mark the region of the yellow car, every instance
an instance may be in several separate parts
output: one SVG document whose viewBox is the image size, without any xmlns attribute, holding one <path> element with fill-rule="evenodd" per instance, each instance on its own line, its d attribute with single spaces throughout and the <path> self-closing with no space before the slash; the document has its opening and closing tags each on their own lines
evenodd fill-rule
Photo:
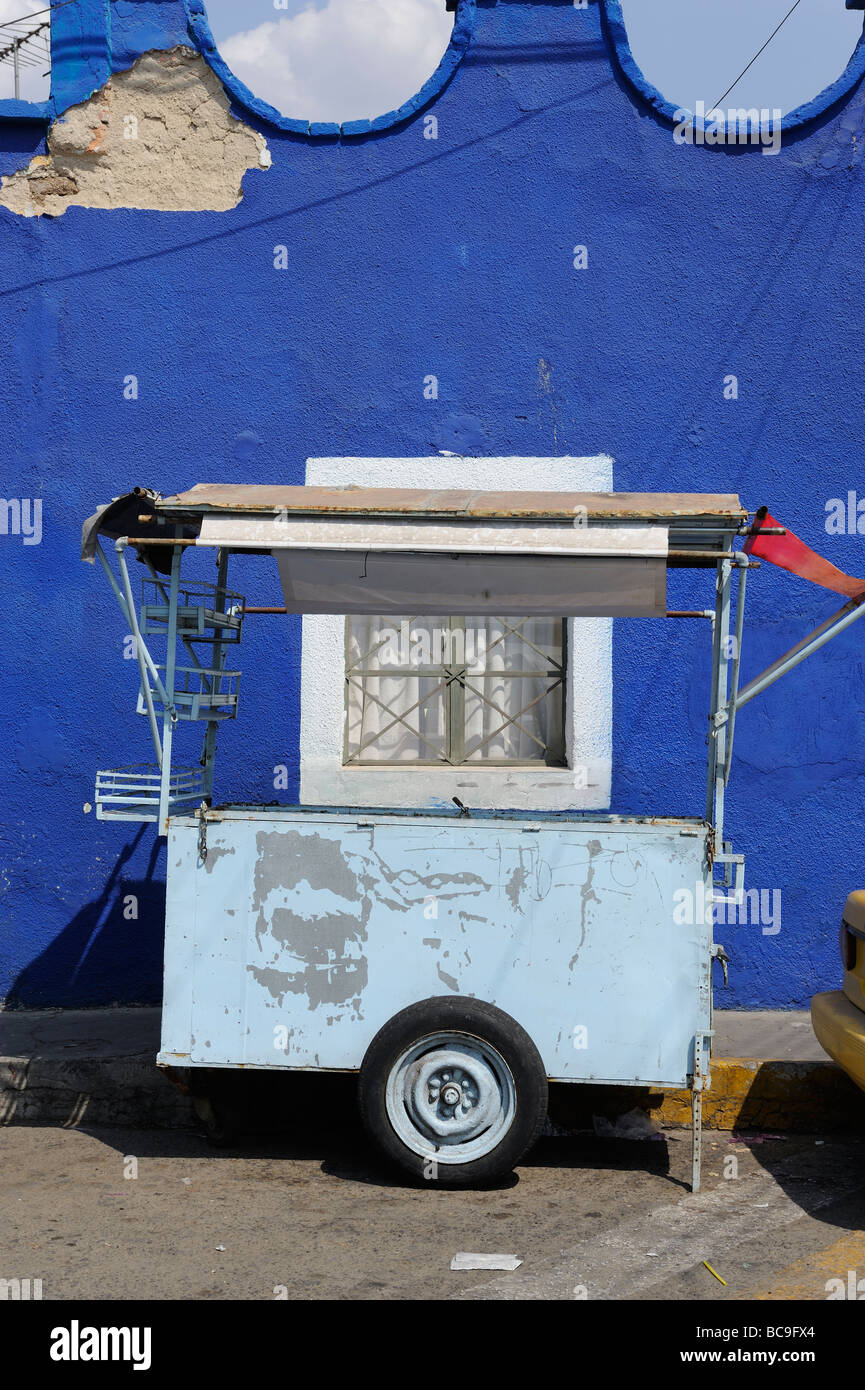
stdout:
<svg viewBox="0 0 865 1390">
<path fill-rule="evenodd" d="M 840 943 L 844 974 L 843 990 L 820 993 L 811 1000 L 811 1015 L 814 1031 L 820 1044 L 860 1088 L 865 1089 L 865 890 L 856 890 L 849 895 L 845 906 L 840 934 Z"/>
</svg>

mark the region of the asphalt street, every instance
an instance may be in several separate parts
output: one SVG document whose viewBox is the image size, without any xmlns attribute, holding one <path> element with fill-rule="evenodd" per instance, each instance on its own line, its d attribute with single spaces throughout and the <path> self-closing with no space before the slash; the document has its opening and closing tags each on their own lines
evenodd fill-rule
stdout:
<svg viewBox="0 0 865 1390">
<path fill-rule="evenodd" d="M 705 1133 L 703 1192 L 689 1193 L 690 1135 L 673 1129 L 644 1142 L 602 1137 L 590 1132 L 545 1137 L 511 1178 L 488 1190 L 440 1191 L 407 1185 L 371 1151 L 351 1109 L 337 1108 L 324 1121 L 304 1114 L 295 1132 L 243 1139 L 235 1148 L 214 1151 L 198 1132 L 10 1126 L 0 1130 L 0 1278 L 42 1280 L 42 1299 L 346 1300 L 790 1299 L 823 1300 L 853 1273 L 865 1292 L 865 1139 L 833 1135 L 754 1136 Z M 451 1258 L 459 1251 L 515 1254 L 522 1262 L 515 1271 L 450 1271 Z"/>
</svg>

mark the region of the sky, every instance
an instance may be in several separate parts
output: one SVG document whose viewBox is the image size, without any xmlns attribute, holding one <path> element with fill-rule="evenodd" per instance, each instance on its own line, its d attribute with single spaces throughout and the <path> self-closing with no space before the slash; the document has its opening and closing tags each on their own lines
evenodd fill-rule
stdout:
<svg viewBox="0 0 865 1390">
<path fill-rule="evenodd" d="M 313 120 L 344 120 L 375 116 L 399 105 L 416 92 L 437 65 L 447 45 L 453 19 L 442 0 L 208 0 L 208 15 L 218 46 L 233 70 L 255 93 L 289 116 Z M 699 98 L 710 108 L 736 78 L 790 8 L 794 0 L 622 0 L 633 54 L 649 80 L 677 105 L 693 110 Z M 847 11 L 843 0 L 800 0 L 795 12 L 722 104 L 788 110 L 813 97 L 842 73 L 863 28 L 863 11 Z M 46 0 L 0 0 L 0 24 L 44 7 Z M 23 96 L 39 100 L 46 86 L 41 65 L 23 70 Z M 0 97 L 12 95 L 11 66 L 0 62 Z M 574 11 L 574 26 L 580 23 L 580 11 Z"/>
<path fill-rule="evenodd" d="M 769 37 L 791 7 L 793 0 L 623 0 L 623 10 L 633 55 L 651 82 L 671 101 L 692 111 L 700 98 L 708 109 L 712 108 Z M 803 0 L 722 105 L 779 109 L 784 113 L 813 98 L 844 71 L 863 28 L 863 11 L 847 11 L 843 0 Z"/>
<path fill-rule="evenodd" d="M 22 100 L 44 100 L 48 95 L 49 79 L 46 74 L 49 66 L 45 48 L 39 41 L 23 51 L 20 69 Z M 13 23 L 35 12 L 47 8 L 48 0 L 0 0 L 0 50 L 7 48 L 15 34 L 23 34 L 50 16 L 42 15 L 28 24 Z M 11 62 L 4 60 L 0 62 L 0 98 L 11 98 L 14 94 L 14 76 Z"/>
<path fill-rule="evenodd" d="M 242 7 L 229 0 L 211 0 L 208 10 L 215 38 L 227 62 L 249 87 L 284 113 L 314 120 L 340 120 L 369 118 L 395 108 L 414 94 L 436 68 L 448 44 L 454 16 L 446 11 L 444 0 L 321 0 L 316 3 L 286 0 L 289 10 L 275 10 L 273 0 L 246 0 Z M 238 32 L 235 15 L 243 13 L 244 27 Z"/>
<path fill-rule="evenodd" d="M 208 9 L 212 29 L 225 58 L 248 86 L 288 115 L 320 120 L 340 120 L 379 115 L 410 97 L 433 71 L 447 45 L 452 20 L 443 0 L 279 0 L 290 8 L 275 11 L 274 0 L 209 0 Z M 651 81 L 675 103 L 693 110 L 698 97 L 710 107 L 734 80 L 790 8 L 794 0 L 622 0 L 634 55 Z M 843 72 L 863 27 L 863 12 L 847 11 L 843 0 L 803 0 L 763 54 L 729 96 L 738 105 L 790 109 L 811 98 Z M 581 21 L 580 11 L 573 12 L 575 28 Z"/>
</svg>

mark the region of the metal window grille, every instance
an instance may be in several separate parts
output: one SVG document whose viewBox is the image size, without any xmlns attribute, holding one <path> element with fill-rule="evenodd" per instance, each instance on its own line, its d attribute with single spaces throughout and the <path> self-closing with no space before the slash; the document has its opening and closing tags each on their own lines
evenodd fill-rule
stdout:
<svg viewBox="0 0 865 1390">
<path fill-rule="evenodd" d="M 561 619 L 514 617 L 369 618 L 365 616 L 346 619 L 344 763 L 358 765 L 565 765 L 564 732 L 565 680 L 565 625 Z"/>
</svg>

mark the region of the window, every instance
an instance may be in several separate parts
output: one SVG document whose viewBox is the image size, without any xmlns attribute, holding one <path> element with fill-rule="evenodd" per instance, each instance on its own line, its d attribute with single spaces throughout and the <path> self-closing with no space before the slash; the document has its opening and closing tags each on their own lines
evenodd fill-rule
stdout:
<svg viewBox="0 0 865 1390">
<path fill-rule="evenodd" d="M 300 761 L 300 799 L 305 805 L 384 808 L 451 807 L 455 796 L 471 809 L 600 810 L 609 808 L 612 764 L 612 618 L 554 618 L 411 619 L 404 657 L 400 617 L 350 619 L 321 613 L 302 618 Z M 306 482 L 314 485 L 492 489 L 609 492 L 615 487 L 611 457 L 343 457 L 307 459 Z M 463 637 L 446 636 L 460 620 L 467 626 Z M 391 650 L 376 655 L 376 645 L 388 638 Z M 427 635 L 415 643 L 412 657 L 411 631 Z M 427 694 L 420 718 L 412 708 Z M 465 708 L 459 717 L 460 685 Z"/>
<path fill-rule="evenodd" d="M 536 617 L 444 617 L 404 618 L 356 616 L 346 619 L 345 730 L 345 764 L 530 765 L 565 766 L 564 709 L 565 683 L 563 625 L 561 619 Z"/>
</svg>

